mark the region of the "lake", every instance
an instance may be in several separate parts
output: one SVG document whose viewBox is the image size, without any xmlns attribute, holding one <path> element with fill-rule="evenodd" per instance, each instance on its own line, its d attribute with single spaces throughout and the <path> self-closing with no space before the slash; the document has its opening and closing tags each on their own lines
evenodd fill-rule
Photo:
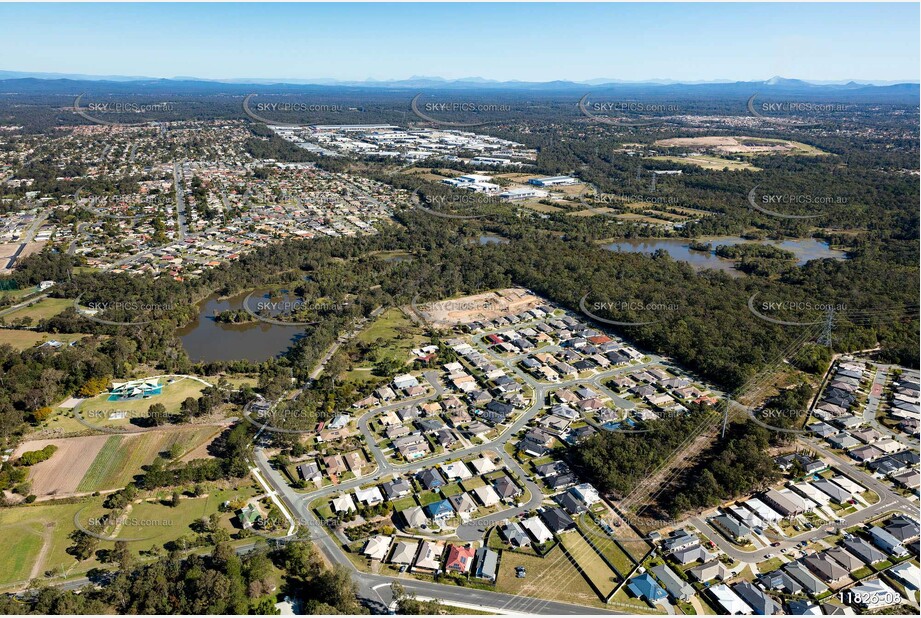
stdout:
<svg viewBox="0 0 921 618">
<path fill-rule="evenodd" d="M 772 245 L 790 251 L 796 256 L 797 264 L 801 266 L 810 260 L 824 258 L 844 259 L 846 255 L 844 251 L 829 248 L 828 243 L 814 239 L 797 239 L 778 241 L 754 241 L 736 237 L 699 238 L 702 243 L 710 243 L 713 249 L 709 252 L 692 250 L 689 247 L 690 239 L 679 238 L 657 239 L 625 239 L 602 246 L 607 250 L 640 253 L 652 253 L 660 249 L 667 251 L 673 259 L 689 263 L 697 270 L 706 268 L 725 271 L 730 274 L 740 276 L 744 274 L 734 268 L 735 260 L 717 257 L 713 252 L 718 245 L 734 245 L 753 242 Z"/>
<path fill-rule="evenodd" d="M 249 292 L 244 292 L 237 295 L 222 299 L 216 296 L 209 297 L 199 305 L 199 313 L 195 320 L 177 331 L 183 346 L 190 358 L 196 362 L 204 362 L 246 360 L 260 362 L 276 357 L 286 351 L 304 332 L 304 328 L 300 326 L 286 326 L 256 321 L 243 324 L 218 323 L 214 318 L 215 314 L 226 310 L 240 309 Z M 255 293 L 249 304 L 252 309 L 262 297 Z"/>
</svg>

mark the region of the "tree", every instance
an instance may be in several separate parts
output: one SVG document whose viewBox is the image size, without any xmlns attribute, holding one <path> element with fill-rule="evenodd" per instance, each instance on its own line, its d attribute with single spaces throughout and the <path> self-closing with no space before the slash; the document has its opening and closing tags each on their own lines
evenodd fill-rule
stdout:
<svg viewBox="0 0 921 618">
<path fill-rule="evenodd" d="M 151 425 L 158 426 L 167 422 L 166 407 L 161 403 L 155 403 L 148 408 L 148 418 Z"/>
</svg>

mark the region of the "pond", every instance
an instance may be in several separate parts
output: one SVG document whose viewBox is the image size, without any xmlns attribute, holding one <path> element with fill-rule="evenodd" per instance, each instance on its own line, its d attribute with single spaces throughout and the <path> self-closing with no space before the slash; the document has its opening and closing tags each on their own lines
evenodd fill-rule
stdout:
<svg viewBox="0 0 921 618">
<path fill-rule="evenodd" d="M 257 321 L 240 324 L 223 323 L 216 320 L 214 316 L 223 311 L 241 309 L 249 291 L 224 299 L 214 295 L 199 304 L 199 313 L 195 320 L 177 331 L 183 346 L 192 361 L 199 362 L 245 360 L 261 362 L 282 354 L 304 333 L 304 326 L 287 326 Z M 260 295 L 254 294 L 249 303 L 251 309 L 256 307 Z"/>
<path fill-rule="evenodd" d="M 652 253 L 660 249 L 667 251 L 673 259 L 689 263 L 698 270 L 707 268 L 724 271 L 733 275 L 743 275 L 734 268 L 735 260 L 717 257 L 713 252 L 718 245 L 735 245 L 745 243 L 769 244 L 791 252 L 796 256 L 797 264 L 801 266 L 810 260 L 824 258 L 845 259 L 846 252 L 830 248 L 828 243 L 815 239 L 797 239 L 778 241 L 755 241 L 737 237 L 711 237 L 698 239 L 704 243 L 710 243 L 712 247 L 710 252 L 693 250 L 689 248 L 690 239 L 679 238 L 659 239 L 625 239 L 602 246 L 607 250 L 640 253 Z"/>
</svg>

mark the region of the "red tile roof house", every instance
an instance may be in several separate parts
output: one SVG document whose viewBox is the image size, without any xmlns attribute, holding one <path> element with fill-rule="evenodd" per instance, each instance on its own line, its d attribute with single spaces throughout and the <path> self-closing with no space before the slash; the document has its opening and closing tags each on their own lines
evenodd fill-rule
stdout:
<svg viewBox="0 0 921 618">
<path fill-rule="evenodd" d="M 462 547 L 455 545 L 450 545 L 447 560 L 445 566 L 445 571 L 453 571 L 467 574 L 472 566 L 476 550 L 468 546 Z"/>
</svg>

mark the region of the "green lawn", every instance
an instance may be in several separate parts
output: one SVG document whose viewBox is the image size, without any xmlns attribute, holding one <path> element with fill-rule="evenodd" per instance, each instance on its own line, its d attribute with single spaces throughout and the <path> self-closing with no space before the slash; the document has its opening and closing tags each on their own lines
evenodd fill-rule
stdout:
<svg viewBox="0 0 921 618">
<path fill-rule="evenodd" d="M 45 298 L 38 302 L 5 315 L 2 319 L 9 323 L 28 317 L 32 319 L 33 324 L 45 319 L 52 317 L 62 312 L 69 307 L 73 307 L 73 300 L 68 299 L 50 298 Z"/>
<path fill-rule="evenodd" d="M 0 345 L 7 344 L 11 345 L 16 350 L 24 350 L 46 341 L 55 340 L 67 343 L 80 340 L 88 335 L 82 334 L 53 334 L 29 330 L 0 329 Z"/>
</svg>

